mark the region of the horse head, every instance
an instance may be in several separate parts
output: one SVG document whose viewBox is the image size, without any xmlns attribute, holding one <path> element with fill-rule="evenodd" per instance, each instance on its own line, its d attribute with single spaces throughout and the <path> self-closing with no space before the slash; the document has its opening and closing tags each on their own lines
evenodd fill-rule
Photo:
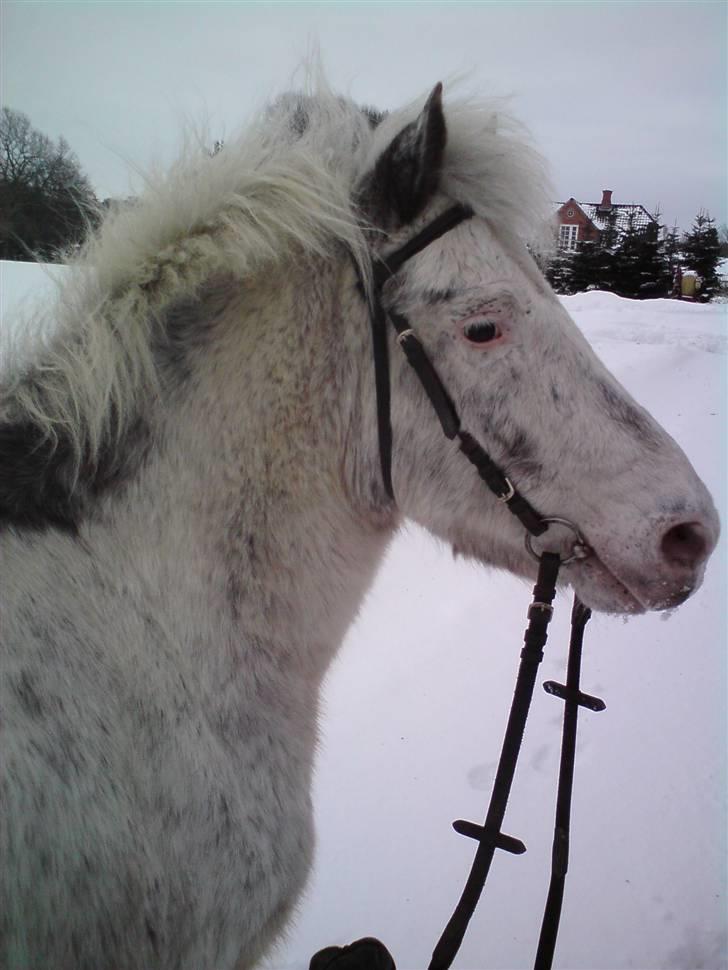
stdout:
<svg viewBox="0 0 728 970">
<path fill-rule="evenodd" d="M 392 482 L 398 508 L 465 555 L 530 578 L 535 573 L 534 551 L 549 549 L 568 559 L 563 575 L 586 605 L 609 612 L 632 613 L 670 608 L 682 603 L 701 583 L 705 564 L 716 543 L 720 526 L 710 496 L 681 449 L 602 364 L 539 271 L 522 241 L 487 208 L 488 193 L 467 193 L 456 175 L 466 148 L 457 136 L 451 141 L 438 84 L 418 117 L 394 133 L 382 124 L 372 152 L 373 161 L 358 188 L 364 212 L 386 232 L 374 243 L 374 257 L 383 264 L 454 203 L 468 204 L 473 214 L 410 257 L 381 287 L 384 311 L 406 321 L 422 343 L 466 430 L 537 511 L 573 522 L 589 548 L 571 557 L 574 530 L 555 524 L 527 549 L 522 525 L 493 496 L 441 429 L 427 396 L 401 354 L 392 346 Z"/>
</svg>

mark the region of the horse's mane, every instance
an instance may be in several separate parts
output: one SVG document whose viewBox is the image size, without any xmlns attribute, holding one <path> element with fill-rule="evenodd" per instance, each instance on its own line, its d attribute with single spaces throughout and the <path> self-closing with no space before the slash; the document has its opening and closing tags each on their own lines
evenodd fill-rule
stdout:
<svg viewBox="0 0 728 970">
<path fill-rule="evenodd" d="M 28 337 L 12 350 L 0 386 L 0 467 L 5 453 L 20 461 L 19 434 L 31 433 L 34 455 L 63 453 L 66 487 L 73 489 L 80 475 L 98 467 L 100 452 L 114 441 L 117 447 L 158 385 L 154 347 L 167 310 L 175 301 L 192 298 L 205 281 L 217 276 L 248 279 L 270 264 L 298 254 L 328 255 L 345 247 L 354 257 L 366 282 L 371 272 L 367 236 L 354 196 L 358 182 L 398 131 L 417 116 L 424 98 L 388 115 L 362 107 L 333 93 L 319 76 L 306 93 L 286 94 L 265 109 L 239 137 L 212 156 L 201 142 L 190 139 L 176 162 L 165 173 L 149 175 L 142 196 L 132 205 L 108 215 L 80 254 L 74 257 L 55 304 L 52 335 L 37 342 Z M 441 187 L 453 198 L 465 201 L 501 230 L 523 237 L 544 221 L 548 213 L 543 164 L 516 123 L 493 101 L 463 99 L 445 103 L 448 139 Z M 30 318 L 13 330 L 37 331 Z"/>
</svg>

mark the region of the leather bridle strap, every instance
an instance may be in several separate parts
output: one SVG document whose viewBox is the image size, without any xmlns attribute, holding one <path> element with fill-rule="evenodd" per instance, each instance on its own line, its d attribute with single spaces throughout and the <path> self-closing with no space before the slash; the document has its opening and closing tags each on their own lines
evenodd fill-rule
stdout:
<svg viewBox="0 0 728 970">
<path fill-rule="evenodd" d="M 520 855 L 527 849 L 521 840 L 502 834 L 501 830 L 523 737 L 539 665 L 543 658 L 543 650 L 547 637 L 547 629 L 553 613 L 552 603 L 556 593 L 556 583 L 561 562 L 558 554 L 544 553 L 541 558 L 537 581 L 533 591 L 533 599 L 528 611 L 528 620 L 514 694 L 488 810 L 483 826 L 460 820 L 453 824 L 457 832 L 476 839 L 479 843 L 472 866 L 460 899 L 434 950 L 428 970 L 447 970 L 454 959 L 481 894 L 496 848 Z"/>
<path fill-rule="evenodd" d="M 551 878 L 534 966 L 534 970 L 551 970 L 559 924 L 568 867 L 571 806 L 575 760 L 578 711 L 580 706 L 596 712 L 604 711 L 606 706 L 603 700 L 580 691 L 581 660 L 584 631 L 592 612 L 575 596 L 571 619 L 571 634 L 568 659 L 566 684 L 562 685 L 553 681 L 546 681 L 543 686 L 546 692 L 565 701 L 552 856 Z"/>
<path fill-rule="evenodd" d="M 387 320 L 391 323 L 397 333 L 397 341 L 418 378 L 440 422 L 444 434 L 451 440 L 457 438 L 461 451 L 476 468 L 483 481 L 520 521 L 531 535 L 537 536 L 546 531 L 549 525 L 516 489 L 472 435 L 462 429 L 458 413 L 425 349 L 404 315 L 384 308 L 381 293 L 384 283 L 394 275 L 406 261 L 473 214 L 469 207 L 457 205 L 444 212 L 400 248 L 374 264 L 370 310 L 377 405 L 377 421 L 382 478 L 388 495 L 394 500 L 392 477 L 392 446 L 390 371 L 387 335 Z"/>
<path fill-rule="evenodd" d="M 474 213 L 468 206 L 456 205 L 445 211 L 411 239 L 385 258 L 381 257 L 373 263 L 371 297 L 369 312 L 371 324 L 377 407 L 377 418 L 380 461 L 383 481 L 388 496 L 394 501 L 394 493 L 391 474 L 392 446 L 390 373 L 387 334 L 387 314 L 382 303 L 382 288 L 389 279 L 396 274 L 404 263 L 461 222 L 471 217 Z M 360 279 L 359 284 L 363 292 L 363 287 Z"/>
<path fill-rule="evenodd" d="M 380 289 L 386 280 L 395 275 L 405 262 L 462 222 L 472 217 L 475 213 L 469 206 L 458 203 L 443 212 L 429 223 L 417 234 L 388 256 L 379 258 L 373 269 L 375 289 Z"/>
</svg>

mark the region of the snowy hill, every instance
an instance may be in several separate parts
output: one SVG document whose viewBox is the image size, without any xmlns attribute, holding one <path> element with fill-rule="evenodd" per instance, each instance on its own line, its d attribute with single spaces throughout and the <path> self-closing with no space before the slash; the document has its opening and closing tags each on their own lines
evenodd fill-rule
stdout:
<svg viewBox="0 0 728 970">
<path fill-rule="evenodd" d="M 266 965 L 277 970 L 305 970 L 314 950 L 365 935 L 379 935 L 394 954 L 399 970 L 422 970 L 459 896 L 475 847 L 449 827 L 453 818 L 483 819 L 511 697 L 530 590 L 526 583 L 455 560 L 419 529 L 409 528 L 398 537 L 327 682 L 315 798 L 319 841 L 316 867 L 294 928 Z M 725 532 L 701 590 L 678 611 L 625 621 L 596 615 L 587 628 L 582 688 L 605 699 L 606 713 L 580 715 L 570 867 L 555 966 L 580 970 L 717 970 L 726 966 L 726 569 Z M 711 490 L 726 522 L 726 306 L 664 301 L 636 302 L 593 291 L 562 300 L 611 370 L 678 440 Z M 537 691 L 504 829 L 525 842 L 529 851 L 520 859 L 500 852 L 455 966 L 464 970 L 520 968 L 532 965 L 548 880 L 562 704 Z M 29 292 L 53 288 L 37 266 L 1 264 L 2 328 L 12 326 L 7 308 Z M 563 594 L 559 599 L 540 679 L 563 679 L 570 603 Z"/>
</svg>

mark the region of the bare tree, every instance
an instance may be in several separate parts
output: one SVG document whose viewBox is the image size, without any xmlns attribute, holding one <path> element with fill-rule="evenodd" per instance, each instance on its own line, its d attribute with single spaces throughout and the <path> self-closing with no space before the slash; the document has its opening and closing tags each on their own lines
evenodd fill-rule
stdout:
<svg viewBox="0 0 728 970">
<path fill-rule="evenodd" d="M 26 115 L 3 106 L 0 112 L 0 259 L 26 259 L 32 254 L 47 259 L 55 258 L 59 251 L 73 245 L 81 240 L 89 224 L 96 219 L 97 203 L 91 186 L 70 146 L 61 136 L 56 143 L 34 128 Z"/>
</svg>

